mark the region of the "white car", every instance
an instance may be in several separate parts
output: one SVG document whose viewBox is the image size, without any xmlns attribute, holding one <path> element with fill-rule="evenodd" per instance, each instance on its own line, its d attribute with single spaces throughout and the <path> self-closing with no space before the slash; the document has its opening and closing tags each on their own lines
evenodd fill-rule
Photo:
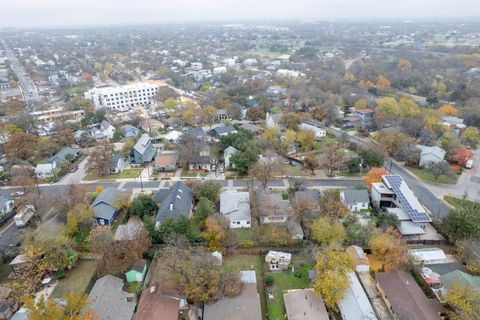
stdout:
<svg viewBox="0 0 480 320">
<path fill-rule="evenodd" d="M 11 194 L 12 197 L 17 197 L 22 196 L 26 193 L 23 191 L 16 191 L 12 193 Z"/>
<path fill-rule="evenodd" d="M 473 167 L 473 160 L 471 159 L 467 161 L 465 165 L 465 168 L 470 169 Z"/>
</svg>

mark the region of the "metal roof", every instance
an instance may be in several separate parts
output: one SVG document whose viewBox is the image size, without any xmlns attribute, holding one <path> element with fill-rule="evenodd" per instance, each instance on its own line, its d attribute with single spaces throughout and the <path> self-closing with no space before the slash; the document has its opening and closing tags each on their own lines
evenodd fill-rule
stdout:
<svg viewBox="0 0 480 320">
<path fill-rule="evenodd" d="M 388 187 L 394 191 L 398 201 L 402 207 L 409 215 L 414 222 L 431 222 L 432 220 L 428 215 L 425 210 L 401 176 L 397 175 L 384 175 L 382 177 Z"/>
</svg>

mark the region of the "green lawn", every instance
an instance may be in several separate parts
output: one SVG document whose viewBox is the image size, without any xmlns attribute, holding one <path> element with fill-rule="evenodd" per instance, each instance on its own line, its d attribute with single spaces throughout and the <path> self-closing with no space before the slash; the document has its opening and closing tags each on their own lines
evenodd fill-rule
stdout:
<svg viewBox="0 0 480 320">
<path fill-rule="evenodd" d="M 79 260 L 76 265 L 72 270 L 67 271 L 66 278 L 60 279 L 52 294 L 53 298 L 59 298 L 66 293 L 70 291 L 73 291 L 84 294 L 95 272 L 97 266 L 97 262 L 93 260 Z"/>
<path fill-rule="evenodd" d="M 417 177 L 426 182 L 431 182 L 445 184 L 456 184 L 459 176 L 458 175 L 454 175 L 454 177 L 448 177 L 444 175 L 439 176 L 437 180 L 435 180 L 434 176 L 429 172 L 423 169 L 417 168 L 408 167 L 409 170 L 417 176 Z"/>
<path fill-rule="evenodd" d="M 479 203 L 475 202 L 465 199 L 463 199 L 451 196 L 444 196 L 444 200 L 452 206 L 456 208 L 457 209 L 467 208 L 471 208 L 473 206 L 477 206 L 478 204 Z"/>
<path fill-rule="evenodd" d="M 281 320 L 285 319 L 285 309 L 283 297 L 283 293 L 287 290 L 292 289 L 303 289 L 309 287 L 308 274 L 308 270 L 313 268 L 313 264 L 302 259 L 300 259 L 294 262 L 295 268 L 295 272 L 288 271 L 284 272 L 272 272 L 266 273 L 265 277 L 272 276 L 274 280 L 274 282 L 272 286 L 266 288 L 266 292 L 273 294 L 273 299 L 267 298 L 267 307 L 269 318 L 269 320 Z"/>
<path fill-rule="evenodd" d="M 245 241 L 249 241 L 254 239 L 253 236 L 253 232 L 252 228 L 241 228 L 237 229 L 230 229 L 232 233 L 234 233 L 239 244 L 243 243 Z"/>
<path fill-rule="evenodd" d="M 332 135 L 327 135 L 320 140 L 321 141 L 316 142 L 315 147 L 316 150 L 320 150 L 324 148 L 325 147 L 330 146 L 334 144 L 338 144 L 339 143 L 339 139 Z"/>
<path fill-rule="evenodd" d="M 8 275 L 12 272 L 12 270 L 9 264 L 10 263 L 3 262 L 1 263 L 0 264 L 0 281 L 8 280 L 7 279 Z"/>
<path fill-rule="evenodd" d="M 184 171 L 186 170 L 182 171 L 181 176 L 181 177 L 190 178 L 197 177 L 198 172 Z"/>
<path fill-rule="evenodd" d="M 122 171 L 124 172 L 113 174 L 111 174 L 104 177 L 98 177 L 98 175 L 94 173 L 89 173 L 85 176 L 83 180 L 87 181 L 102 180 L 107 180 L 126 179 L 137 178 L 140 174 L 143 169 L 141 168 L 132 168 L 130 169 L 126 169 Z"/>
<path fill-rule="evenodd" d="M 223 270 L 228 273 L 233 272 L 249 270 L 256 270 L 257 288 L 260 298 L 261 302 L 262 314 L 264 320 L 265 318 L 267 307 L 265 294 L 263 268 L 264 265 L 263 256 L 245 256 L 240 255 L 236 256 L 224 256 L 223 261 Z"/>
</svg>

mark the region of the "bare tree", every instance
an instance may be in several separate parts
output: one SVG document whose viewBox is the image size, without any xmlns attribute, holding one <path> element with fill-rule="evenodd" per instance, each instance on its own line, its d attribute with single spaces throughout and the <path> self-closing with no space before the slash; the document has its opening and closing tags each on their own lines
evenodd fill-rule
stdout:
<svg viewBox="0 0 480 320">
<path fill-rule="evenodd" d="M 326 147 L 322 149 L 322 154 L 323 156 L 320 162 L 320 167 L 326 170 L 329 176 L 334 176 L 334 170 L 342 168 L 345 164 L 345 154 L 344 150 L 347 145 L 341 144 L 337 144 L 339 145 L 334 145 Z"/>
<path fill-rule="evenodd" d="M 100 178 L 107 175 L 111 172 L 110 158 L 114 149 L 113 145 L 107 141 L 101 143 L 96 147 L 95 147 L 90 156 L 88 161 L 87 168 L 88 170 L 96 173 Z"/>
</svg>

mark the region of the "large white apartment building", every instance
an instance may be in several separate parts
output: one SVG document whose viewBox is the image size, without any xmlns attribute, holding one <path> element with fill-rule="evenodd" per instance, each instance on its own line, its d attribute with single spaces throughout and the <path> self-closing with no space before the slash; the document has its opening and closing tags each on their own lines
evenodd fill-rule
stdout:
<svg viewBox="0 0 480 320">
<path fill-rule="evenodd" d="M 119 112 L 124 112 L 139 106 L 146 107 L 150 106 L 152 97 L 158 92 L 158 85 L 149 83 L 136 83 L 127 85 L 112 87 L 94 88 L 85 93 L 85 99 L 91 99 L 96 109 L 104 108 Z"/>
</svg>

